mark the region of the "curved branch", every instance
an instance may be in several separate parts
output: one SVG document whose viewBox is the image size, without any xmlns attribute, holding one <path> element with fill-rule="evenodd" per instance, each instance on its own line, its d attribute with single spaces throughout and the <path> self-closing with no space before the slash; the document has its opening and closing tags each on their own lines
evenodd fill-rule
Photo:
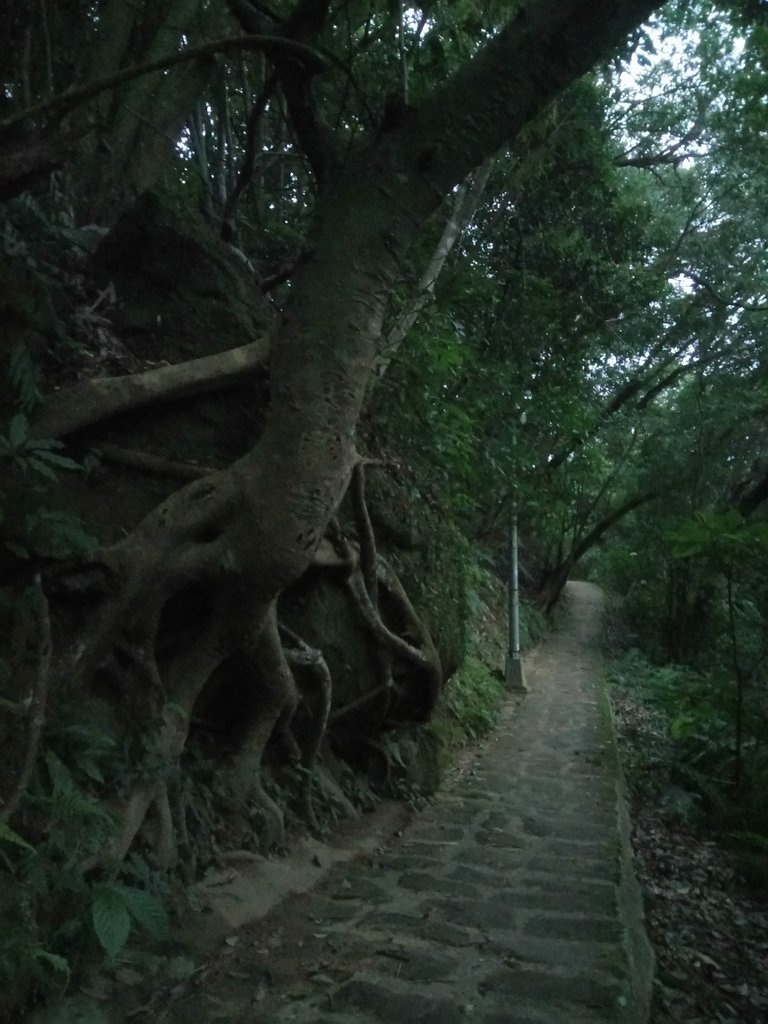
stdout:
<svg viewBox="0 0 768 1024">
<path fill-rule="evenodd" d="M 716 304 L 726 309 L 739 309 L 745 312 L 764 312 L 768 311 L 768 304 L 758 303 L 744 303 L 733 299 L 729 299 L 718 291 L 713 284 L 701 275 L 689 269 L 683 269 L 682 274 L 687 277 L 697 285 L 709 294 Z"/>
<path fill-rule="evenodd" d="M 159 456 L 126 448 L 108 443 L 99 443 L 94 446 L 94 451 L 103 461 L 125 466 L 146 473 L 188 481 L 196 480 L 215 471 L 217 467 L 211 467 L 173 460 Z"/>
<path fill-rule="evenodd" d="M 365 474 L 364 465 L 362 461 L 356 464 L 352 474 L 350 489 L 360 552 L 360 566 L 364 582 L 373 607 L 378 611 L 378 584 L 376 571 L 377 553 L 375 537 L 368 510 L 365 493 Z"/>
<path fill-rule="evenodd" d="M 479 206 L 495 161 L 493 157 L 486 160 L 457 191 L 454 197 L 453 207 L 444 227 L 440 238 L 417 285 L 416 294 L 410 306 L 398 319 L 386 336 L 376 367 L 377 374 L 382 377 L 393 358 L 424 309 L 433 297 L 437 280 L 453 248 L 471 222 Z"/>
<path fill-rule="evenodd" d="M 315 766 L 327 731 L 332 700 L 332 678 L 326 662 L 320 650 L 311 647 L 300 637 L 280 623 L 279 628 L 280 635 L 292 646 L 284 646 L 284 653 L 289 664 L 306 668 L 317 682 L 321 698 L 320 713 L 316 720 L 310 740 L 302 755 L 302 766 L 304 770 L 302 781 L 302 799 L 306 819 L 315 832 L 320 831 L 313 803 L 313 783 Z"/>
<path fill-rule="evenodd" d="M 385 699 L 385 709 L 381 716 L 383 718 L 391 702 L 392 689 L 394 689 L 399 692 L 399 688 L 394 683 L 393 686 L 380 685 L 369 691 L 332 712 L 329 720 L 331 724 L 335 724 L 341 719 L 367 706 L 379 697 L 383 695 Z"/>
<path fill-rule="evenodd" d="M 161 401 L 186 397 L 230 386 L 265 363 L 269 353 L 269 338 L 265 336 L 250 344 L 179 364 L 161 367 L 130 375 L 89 380 L 46 396 L 43 406 L 32 425 L 33 436 L 54 437 L 72 433 L 112 416 Z"/>
<path fill-rule="evenodd" d="M 277 76 L 273 73 L 266 81 L 259 96 L 250 111 L 245 128 L 246 142 L 242 161 L 234 187 L 227 197 L 221 217 L 223 235 L 231 229 L 231 222 L 237 203 L 252 182 L 257 151 L 256 143 L 258 122 L 262 116 L 273 93 L 277 82 Z"/>
<path fill-rule="evenodd" d="M 712 97 L 698 97 L 698 113 L 691 126 L 677 141 L 654 153 L 636 156 L 630 156 L 637 146 L 613 160 L 613 164 L 617 167 L 630 167 L 644 169 L 650 169 L 658 165 L 670 165 L 676 168 L 684 161 L 695 158 L 700 155 L 695 149 L 687 151 L 686 147 L 698 142 L 707 126 L 707 116 L 712 104 Z"/>
<path fill-rule="evenodd" d="M 515 136 L 550 100 L 604 57 L 658 6 L 658 0 L 626 0 L 608 5 L 600 0 L 532 0 L 515 8 L 509 20 L 475 56 L 430 93 L 416 112 L 408 112 L 402 134 L 415 153 L 413 191 L 417 185 L 431 190 L 435 200 Z"/>
<path fill-rule="evenodd" d="M 306 67 L 291 59 L 293 55 L 287 51 L 283 53 L 275 52 L 271 56 L 290 113 L 291 125 L 312 169 L 319 189 L 323 189 L 339 156 L 334 134 L 319 114 L 312 95 Z M 328 3 L 324 0 L 301 0 L 281 29 L 289 37 L 315 40 L 324 26 L 328 12 Z M 252 33 L 262 28 L 264 19 L 248 0 L 226 0 L 231 12 L 246 32 Z M 317 52 L 307 47 L 313 53 Z"/>
<path fill-rule="evenodd" d="M 604 534 L 618 522 L 632 511 L 658 498 L 658 492 L 646 492 L 629 499 L 606 514 L 574 547 L 568 557 L 569 562 L 574 565 L 597 543 Z"/>
<path fill-rule="evenodd" d="M 316 74 L 326 70 L 328 63 L 319 53 L 307 45 L 283 37 L 260 34 L 251 34 L 223 38 L 183 50 L 178 53 L 156 60 L 130 66 L 112 74 L 78 87 L 72 87 L 59 95 L 27 108 L 0 120 L 0 135 L 8 133 L 17 126 L 40 117 L 52 114 L 62 117 L 102 93 L 125 83 L 154 72 L 167 70 L 182 63 L 233 51 L 252 49 L 259 50 L 270 56 L 288 56 L 301 63 L 308 73 Z"/>
<path fill-rule="evenodd" d="M 411 635 L 417 639 L 422 647 L 427 679 L 430 687 L 429 694 L 428 709 L 430 713 L 435 707 L 443 686 L 443 671 L 439 655 L 429 631 L 413 606 L 409 597 L 394 569 L 384 559 L 379 558 L 377 568 L 380 585 L 385 587 L 391 599 L 395 601 L 401 614 L 405 618 Z"/>
</svg>

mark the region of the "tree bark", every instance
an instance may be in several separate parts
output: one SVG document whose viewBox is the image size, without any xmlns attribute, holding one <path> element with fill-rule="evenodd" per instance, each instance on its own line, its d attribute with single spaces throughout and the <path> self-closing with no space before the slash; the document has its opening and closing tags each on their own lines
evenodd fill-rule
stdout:
<svg viewBox="0 0 768 1024">
<path fill-rule="evenodd" d="M 649 0 L 631 0 L 607 6 L 597 0 L 537 0 L 526 5 L 473 60 L 415 110 L 405 110 L 401 124 L 377 131 L 350 152 L 344 167 L 321 194 L 306 248 L 308 256 L 297 268 L 283 321 L 271 345 L 271 404 L 265 428 L 255 448 L 229 467 L 183 487 L 151 512 L 126 538 L 98 556 L 114 586 L 85 644 L 75 643 L 74 676 L 90 677 L 118 642 L 131 648 L 146 678 L 160 684 L 167 696 L 155 745 L 163 756 L 176 757 L 184 745 L 194 704 L 210 675 L 234 651 L 258 665 L 265 624 L 281 591 L 305 572 L 344 493 L 356 460 L 354 433 L 375 360 L 386 306 L 410 245 L 446 195 L 478 165 L 508 141 L 559 92 L 654 8 Z M 212 611 L 208 619 L 158 672 L 153 649 L 167 604 L 204 583 Z M 127 849 L 138 822 L 159 793 L 135 792 L 128 799 L 119 851 Z"/>
<path fill-rule="evenodd" d="M 76 432 L 112 416 L 162 401 L 187 397 L 230 386 L 266 363 L 269 352 L 269 339 L 265 337 L 255 342 L 217 354 L 174 365 L 160 367 L 129 375 L 89 380 L 47 395 L 32 425 L 32 435 L 39 437 L 57 437 Z"/>
</svg>

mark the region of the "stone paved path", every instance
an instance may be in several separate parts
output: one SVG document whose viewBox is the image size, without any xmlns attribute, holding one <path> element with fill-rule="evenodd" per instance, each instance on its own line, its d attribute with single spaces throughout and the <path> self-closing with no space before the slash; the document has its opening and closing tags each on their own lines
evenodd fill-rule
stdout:
<svg viewBox="0 0 768 1024">
<path fill-rule="evenodd" d="M 526 669 L 531 693 L 510 701 L 501 724 L 470 771 L 461 775 L 406 828 L 399 843 L 370 863 L 348 865 L 293 908 L 294 920 L 254 930 L 217 982 L 231 991 L 220 1020 L 269 1024 L 592 1024 L 647 1021 L 651 962 L 628 858 L 626 827 L 607 703 L 600 687 L 601 663 L 596 646 L 602 593 L 592 585 L 573 583 L 560 624 Z M 203 1019 L 186 999 L 171 1012 L 173 1021 L 214 1020 L 209 1003 Z M 296 913 L 305 932 L 296 932 Z"/>
</svg>

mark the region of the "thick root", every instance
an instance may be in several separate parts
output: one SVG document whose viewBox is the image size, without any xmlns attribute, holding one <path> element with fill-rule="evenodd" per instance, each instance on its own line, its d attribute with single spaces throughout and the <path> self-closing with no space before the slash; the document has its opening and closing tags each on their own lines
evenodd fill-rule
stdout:
<svg viewBox="0 0 768 1024">
<path fill-rule="evenodd" d="M 317 771 L 317 758 L 325 738 L 330 715 L 332 696 L 332 680 L 327 664 L 320 651 L 311 647 L 294 633 L 282 625 L 279 630 L 290 645 L 285 648 L 286 657 L 291 664 L 305 668 L 313 679 L 320 695 L 320 709 L 314 720 L 312 734 L 301 757 L 303 773 L 302 778 L 302 804 L 304 816 L 311 830 L 317 834 L 320 829 L 314 806 L 313 789 Z"/>
<path fill-rule="evenodd" d="M 161 367 L 130 375 L 89 380 L 46 396 L 42 409 L 32 425 L 33 435 L 40 437 L 58 437 L 76 432 L 112 416 L 160 402 L 187 397 L 228 387 L 265 364 L 269 356 L 270 338 L 265 337 L 247 345 L 180 364 Z"/>
</svg>

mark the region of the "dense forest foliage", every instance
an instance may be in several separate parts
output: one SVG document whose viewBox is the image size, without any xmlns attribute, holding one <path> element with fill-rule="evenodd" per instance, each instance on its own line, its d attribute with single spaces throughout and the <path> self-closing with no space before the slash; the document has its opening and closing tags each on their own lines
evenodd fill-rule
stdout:
<svg viewBox="0 0 768 1024">
<path fill-rule="evenodd" d="M 0 14 L 6 44 L 0 54 L 0 593 L 0 871 L 19 880 L 0 893 L 0 1007 L 17 1007 L 65 986 L 84 952 L 118 953 L 134 926 L 159 934 L 166 925 L 163 898 L 192 882 L 223 848 L 280 848 L 298 821 L 317 833 L 383 791 L 430 792 L 453 737 L 486 727 L 500 692 L 496 604 L 512 507 L 519 512 L 529 628 L 551 609 L 577 566 L 619 595 L 632 649 L 621 670 L 642 678 L 671 721 L 681 777 L 704 809 L 730 807 L 729 827 L 759 848 L 768 842 L 768 698 L 767 358 L 768 12 L 760 0 L 707 3 L 651 1 L 443 0 L 418 6 L 350 0 L 177 0 L 161 5 L 110 0 L 32 5 L 10 0 Z"/>
</svg>

